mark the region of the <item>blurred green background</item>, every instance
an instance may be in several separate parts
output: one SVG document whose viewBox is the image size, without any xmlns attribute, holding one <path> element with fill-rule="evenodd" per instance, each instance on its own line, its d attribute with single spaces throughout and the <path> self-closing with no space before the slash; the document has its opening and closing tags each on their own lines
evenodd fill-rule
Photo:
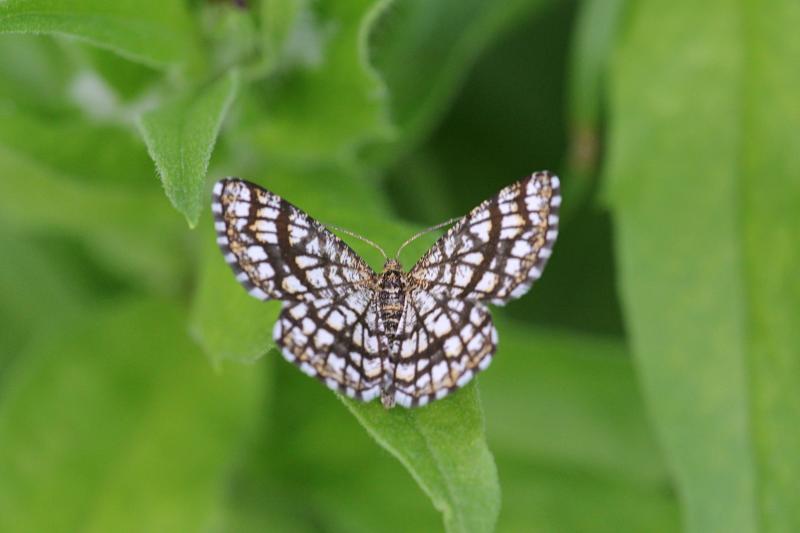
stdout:
<svg viewBox="0 0 800 533">
<path fill-rule="evenodd" d="M 673 532 L 800 532 L 800 35 L 800 3 L 794 1 L 581 0 L 218 0 L 5 0 L 0 12 L 0 531 L 228 531 Z M 561 175 L 564 191 L 561 234 L 545 276 L 526 297 L 494 312 L 501 341 L 493 366 L 465 390 L 423 409 L 408 411 L 346 402 L 284 362 L 271 345 L 270 334 L 279 304 L 257 302 L 238 286 L 215 246 L 208 207 L 212 181 L 233 174 L 269 187 L 324 222 L 349 228 L 392 250 L 416 230 L 463 213 L 507 184 L 545 167 Z M 437 238 L 429 234 L 403 255 L 406 268 Z M 377 252 L 346 238 L 377 269 L 382 265 Z"/>
</svg>

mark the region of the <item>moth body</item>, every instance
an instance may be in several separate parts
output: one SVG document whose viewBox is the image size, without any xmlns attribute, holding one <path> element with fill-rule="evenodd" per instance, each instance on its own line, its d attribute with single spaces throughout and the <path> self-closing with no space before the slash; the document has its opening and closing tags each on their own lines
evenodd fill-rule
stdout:
<svg viewBox="0 0 800 533">
<path fill-rule="evenodd" d="M 380 317 L 383 326 L 383 330 L 390 341 L 395 340 L 405 301 L 406 282 L 405 275 L 399 262 L 393 259 L 388 259 L 385 264 L 378 283 L 378 302 Z"/>
</svg>

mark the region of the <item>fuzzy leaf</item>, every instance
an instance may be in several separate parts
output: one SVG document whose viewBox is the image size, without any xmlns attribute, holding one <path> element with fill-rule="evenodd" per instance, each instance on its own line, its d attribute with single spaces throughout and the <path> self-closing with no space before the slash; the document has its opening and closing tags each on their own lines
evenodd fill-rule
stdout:
<svg viewBox="0 0 800 533">
<path fill-rule="evenodd" d="M 239 77 L 237 71 L 232 71 L 211 84 L 191 94 L 180 97 L 144 114 L 139 121 L 140 130 L 163 183 L 166 194 L 176 209 L 183 213 L 191 228 L 197 225 L 201 211 L 206 203 L 206 173 L 213 149 L 223 121 L 238 89 Z"/>
<path fill-rule="evenodd" d="M 475 383 L 448 398 L 435 402 L 423 409 L 407 410 L 400 408 L 389 411 L 377 403 L 364 404 L 342 398 L 346 405 L 372 436 L 404 465 L 432 500 L 436 508 L 442 512 L 445 528 L 450 533 L 493 532 L 500 508 L 500 490 L 495 463 L 485 441 L 483 414 Z"/>
</svg>

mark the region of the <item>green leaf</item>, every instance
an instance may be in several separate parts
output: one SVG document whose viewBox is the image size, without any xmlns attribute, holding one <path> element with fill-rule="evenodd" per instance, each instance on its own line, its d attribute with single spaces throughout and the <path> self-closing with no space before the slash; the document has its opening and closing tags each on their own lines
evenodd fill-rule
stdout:
<svg viewBox="0 0 800 533">
<path fill-rule="evenodd" d="M 59 174 L 66 174 L 85 184 L 94 184 L 130 187 L 137 192 L 153 188 L 154 182 L 149 178 L 152 173 L 152 164 L 141 141 L 134 132 L 115 124 L 92 123 L 78 117 L 41 118 L 10 106 L 0 108 L 0 143 L 16 153 L 55 171 Z M 92 157 L 86 157 L 86 153 L 92 153 Z"/>
<path fill-rule="evenodd" d="M 375 443 L 343 404 L 315 379 L 310 379 L 272 350 L 265 360 L 275 365 L 272 394 L 262 409 L 266 421 L 250 444 L 231 482 L 223 531 L 262 532 L 266 522 L 273 531 L 318 531 L 320 523 L 325 524 L 326 531 L 343 533 L 379 531 L 388 533 L 414 531 L 436 531 L 441 529 L 441 517 L 402 465 Z M 387 490 L 365 490 L 365 487 L 387 487 Z"/>
<path fill-rule="evenodd" d="M 105 49 L 77 42 L 70 47 L 62 41 L 61 45 L 74 57 L 80 60 L 79 68 L 90 69 L 99 77 L 116 99 L 118 104 L 131 103 L 136 106 L 137 99 L 141 99 L 148 90 L 157 90 L 156 86 L 161 80 L 161 72 L 140 63 L 128 61 L 124 58 Z M 87 72 L 83 71 L 79 75 L 85 76 Z M 127 123 L 128 117 L 124 115 L 124 119 Z"/>
<path fill-rule="evenodd" d="M 163 183 L 166 194 L 176 209 L 183 213 L 191 227 L 196 226 L 207 199 L 205 184 L 206 173 L 213 149 L 223 121 L 236 95 L 239 84 L 239 74 L 234 70 L 205 87 L 161 106 L 144 114 L 139 121 L 140 130 Z"/>
<path fill-rule="evenodd" d="M 549 0 L 513 0 L 505 2 L 485 2 L 481 0 L 454 0 L 435 2 L 423 0 L 395 0 L 388 5 L 368 28 L 369 58 L 386 83 L 389 93 L 391 116 L 400 134 L 391 152 L 409 152 L 430 130 L 450 102 L 471 66 L 482 51 L 505 30 L 529 12 L 549 4 Z"/>
<path fill-rule="evenodd" d="M 580 206 L 582 202 L 593 190 L 597 178 L 600 153 L 602 112 L 604 107 L 606 82 L 614 45 L 627 4 L 627 0 L 588 0 L 581 3 L 574 34 L 570 68 L 569 93 L 570 122 L 569 179 L 564 181 L 565 197 L 572 199 L 567 209 L 572 210 Z"/>
<path fill-rule="evenodd" d="M 0 529 L 7 531 L 203 531 L 217 515 L 219 496 L 242 440 L 258 416 L 260 374 L 252 367 L 227 368 L 224 373 L 214 373 L 184 333 L 185 317 L 170 304 L 150 299 L 114 307 L 62 322 L 60 333 L 45 338 L 17 360 L 10 372 L 12 377 L 0 401 L 0 508 Z"/>
<path fill-rule="evenodd" d="M 62 47 L 51 39 L 34 36 L 0 34 L 0 71 L 3 75 L 0 79 L 0 101 L 13 102 L 14 107 L 46 114 L 51 114 L 74 109 L 74 104 L 68 100 L 68 88 L 73 75 L 72 65 Z"/>
<path fill-rule="evenodd" d="M 670 490 L 668 474 L 643 408 L 632 365 L 621 339 L 527 326 L 524 322 L 508 319 L 500 311 L 492 313 L 499 333 L 498 351 L 490 368 L 480 376 L 481 399 L 486 413 L 488 438 L 497 462 L 504 497 L 498 531 L 569 531 L 602 532 L 677 531 L 679 519 L 678 502 Z M 527 297 L 541 304 L 541 294 L 535 290 Z"/>
<path fill-rule="evenodd" d="M 194 38 L 191 18 L 183 2 L 175 0 L 116 0 L 112 2 L 100 0 L 7 0 L 0 4 L 0 33 L 24 33 L 62 35 L 69 35 L 115 52 L 127 58 L 155 67 L 163 67 L 169 64 L 185 62 L 194 51 Z"/>
<path fill-rule="evenodd" d="M 551 465 L 566 465 L 618 480 L 659 485 L 667 483 L 668 475 L 643 409 L 632 366 L 622 342 L 615 338 L 548 330 L 505 318 L 505 313 L 495 312 L 493 316 L 499 335 L 498 352 L 489 370 L 480 376 L 481 396 L 486 412 L 490 442 L 495 453 Z M 528 297 L 538 302 L 536 289 Z"/>
<path fill-rule="evenodd" d="M 800 490 L 800 430 L 797 423 L 800 418 L 800 331 L 797 319 L 800 314 L 800 278 L 796 269 L 800 261 L 800 170 L 800 110 L 796 98 L 800 90 L 800 71 L 793 67 L 800 52 L 797 29 L 800 24 L 800 3 L 784 0 L 764 9 L 761 3 L 750 1 L 745 4 L 742 20 L 748 21 L 746 62 L 744 80 L 746 105 L 743 116 L 748 142 L 742 155 L 740 208 L 744 210 L 743 258 L 744 262 L 744 291 L 749 301 L 747 321 L 750 337 L 747 363 L 751 370 L 751 411 L 755 461 L 758 477 L 757 498 L 760 523 L 765 531 L 800 530 L 800 509 L 796 503 Z"/>
<path fill-rule="evenodd" d="M 319 60 L 319 56 L 323 44 L 319 30 L 313 26 L 314 20 L 308 0 L 263 0 L 260 5 L 261 33 L 263 64 L 264 69 L 268 72 L 272 72 L 297 65 L 312 65 Z"/>
<path fill-rule="evenodd" d="M 223 2 L 199 2 L 197 17 L 200 21 L 204 47 L 204 58 L 207 64 L 206 69 L 211 72 L 219 72 L 235 67 L 245 71 L 246 76 L 251 71 L 257 74 L 259 66 L 263 63 L 263 56 L 259 53 L 260 35 L 257 26 L 257 1 L 243 8 L 236 4 L 240 0 L 227 0 Z"/>
<path fill-rule="evenodd" d="M 0 181 L 0 220 L 20 230 L 66 234 L 88 244 L 95 255 L 113 267 L 114 271 L 142 280 L 147 285 L 168 291 L 175 291 L 183 257 L 175 251 L 180 248 L 179 224 L 159 195 L 106 184 L 87 183 L 46 166 L 34 158 L 34 154 L 21 154 L 0 144 L 0 170 L 4 178 Z M 22 201 L 33 197 L 37 201 Z"/>
<path fill-rule="evenodd" d="M 0 265 L 0 316 L 0 384 L 6 366 L 32 338 L 51 325 L 52 317 L 69 316 L 80 311 L 89 298 L 88 291 L 81 284 L 72 271 L 61 262 L 52 245 L 46 245 L 29 236 L 10 233 L 3 228 L 0 232 L 0 247 L 3 251 L 3 260 Z"/>
<path fill-rule="evenodd" d="M 628 480 L 604 477 L 582 468 L 555 464 L 545 461 L 523 461 L 516 457 L 505 460 L 501 454 L 496 454 L 501 475 L 504 500 L 497 531 L 577 532 L 586 533 L 675 533 L 681 531 L 681 516 L 677 501 L 665 485 L 644 485 Z"/>
<path fill-rule="evenodd" d="M 343 398 L 346 405 L 372 436 L 406 467 L 442 513 L 446 532 L 493 532 L 500 508 L 500 490 L 495 463 L 485 442 L 484 419 L 476 387 L 473 383 L 446 399 L 435 402 L 423 409 L 411 410 L 398 409 L 386 410 L 378 403 L 363 404 Z"/>
<path fill-rule="evenodd" d="M 607 73 L 612 57 L 613 46 L 619 30 L 620 20 L 625 12 L 626 0 L 586 0 L 580 4 L 573 42 L 569 89 L 570 97 L 571 120 L 576 127 L 598 128 L 601 117 L 601 111 L 607 77 Z"/>
<path fill-rule="evenodd" d="M 800 4 L 790 0 L 768 3 L 747 2 L 733 6 L 726 2 L 642 3 L 634 11 L 612 75 L 612 154 L 607 174 L 613 180 L 610 192 L 617 222 L 620 280 L 632 344 L 647 394 L 682 498 L 688 531 L 792 531 L 800 529 L 800 468 L 798 420 L 800 416 L 800 361 L 797 357 L 800 338 L 796 317 L 800 315 L 800 247 L 800 142 L 800 111 L 795 100 L 800 91 L 800 71 L 793 67 L 800 52 L 796 29 L 800 23 Z"/>
<path fill-rule="evenodd" d="M 363 35 L 373 20 L 373 14 L 383 3 L 370 0 L 354 0 L 347 2 L 322 0 L 308 3 L 303 2 L 290 8 L 302 12 L 279 15 L 292 20 L 292 32 L 298 32 L 294 40 L 285 44 L 283 54 L 295 58 L 288 64 L 294 67 L 251 87 L 249 98 L 252 107 L 244 139 L 255 143 L 255 150 L 263 150 L 272 162 L 297 165 L 337 162 L 351 163 L 357 150 L 363 143 L 390 135 L 391 129 L 387 114 L 383 84 L 368 63 L 363 43 Z M 290 46 L 310 47 L 315 50 L 285 50 Z M 264 8 L 272 13 L 277 10 L 269 3 Z M 287 21 L 276 21 L 286 26 Z M 304 59 L 296 58 L 299 53 Z"/>
<path fill-rule="evenodd" d="M 280 310 L 280 302 L 275 301 L 266 303 L 253 297 L 239 285 L 219 250 L 212 224 L 203 224 L 200 234 L 202 252 L 201 257 L 202 265 L 191 313 L 191 330 L 195 339 L 199 342 L 216 366 L 227 360 L 251 362 L 265 354 L 273 344 L 272 337 L 273 325 Z"/>
</svg>

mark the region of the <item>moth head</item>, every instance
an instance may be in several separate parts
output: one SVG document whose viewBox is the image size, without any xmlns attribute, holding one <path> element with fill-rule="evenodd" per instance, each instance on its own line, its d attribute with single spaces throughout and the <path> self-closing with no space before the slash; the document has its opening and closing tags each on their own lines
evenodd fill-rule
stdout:
<svg viewBox="0 0 800 533">
<path fill-rule="evenodd" d="M 386 260 L 384 267 L 384 271 L 402 271 L 402 267 L 399 261 L 392 258 Z"/>
</svg>

